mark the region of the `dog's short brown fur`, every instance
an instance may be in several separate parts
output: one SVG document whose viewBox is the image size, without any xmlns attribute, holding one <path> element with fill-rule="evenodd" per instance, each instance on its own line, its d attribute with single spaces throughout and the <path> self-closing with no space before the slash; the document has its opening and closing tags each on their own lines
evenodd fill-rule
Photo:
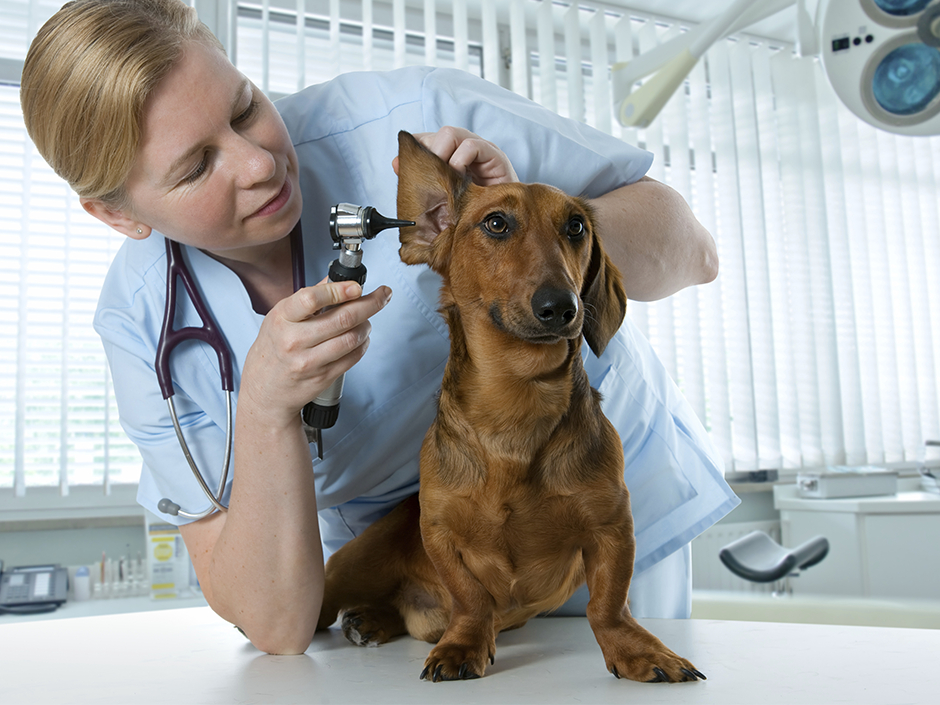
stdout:
<svg viewBox="0 0 940 705">
<path fill-rule="evenodd" d="M 420 675 L 433 681 L 478 677 L 494 659 L 496 634 L 562 605 L 586 579 L 590 593 L 587 616 L 612 674 L 640 681 L 694 681 L 703 675 L 635 621 L 626 603 L 636 549 L 629 497 L 623 478 L 623 454 L 619 436 L 601 411 L 599 394 L 591 388 L 581 360 L 581 334 L 599 355 L 624 319 L 626 298 L 619 274 L 603 250 L 587 203 L 546 185 L 506 184 L 481 188 L 460 175 L 406 133 L 400 133 L 398 217 L 418 222 L 415 227 L 402 229 L 400 256 L 406 264 L 425 263 L 442 275 L 441 310 L 451 330 L 451 348 L 440 395 L 438 414 L 424 441 L 420 459 L 420 492 L 338 551 L 327 564 L 325 597 L 319 627 L 328 628 L 341 612 L 344 633 L 357 644 L 379 644 L 405 632 L 435 644 Z"/>
</svg>

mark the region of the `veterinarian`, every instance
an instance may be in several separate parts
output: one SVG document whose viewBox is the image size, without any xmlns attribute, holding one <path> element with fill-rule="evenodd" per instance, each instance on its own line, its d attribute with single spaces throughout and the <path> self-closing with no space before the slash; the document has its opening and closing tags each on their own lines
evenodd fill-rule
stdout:
<svg viewBox="0 0 940 705">
<path fill-rule="evenodd" d="M 629 298 L 650 301 L 716 277 L 716 245 L 674 190 L 645 177 L 652 155 L 555 114 L 480 79 L 457 71 L 423 68 L 346 75 L 273 104 L 228 61 L 219 43 L 179 0 L 80 0 L 65 6 L 41 29 L 27 56 L 20 93 L 27 127 L 41 154 L 78 194 L 86 211 L 127 236 L 104 283 L 95 320 L 109 359 L 122 425 L 143 456 L 138 502 L 155 515 L 164 497 L 195 513 L 208 504 L 184 459 L 155 375 L 154 360 L 166 301 L 166 238 L 180 242 L 198 288 L 232 352 L 236 395 L 233 469 L 222 499 L 229 509 L 194 522 L 178 521 L 206 598 L 217 614 L 242 628 L 257 648 L 274 653 L 303 652 L 313 635 L 322 595 L 323 558 L 417 489 L 419 447 L 435 412 L 435 398 L 449 349 L 445 324 L 436 313 L 439 279 L 426 268 L 401 265 L 394 229 L 363 246 L 370 277 L 363 296 L 357 284 L 320 283 L 333 256 L 328 228 L 329 207 L 342 201 L 372 206 L 394 217 L 397 181 L 393 168 L 399 129 L 419 134 L 433 151 L 483 184 L 517 179 L 544 182 L 593 199 L 606 248 L 623 273 Z M 690 541 L 738 503 L 721 476 L 721 462 L 700 423 L 629 318 L 600 360 L 589 355 L 585 364 L 623 441 L 637 535 L 636 571 L 630 595 L 634 616 L 687 618 L 691 605 Z M 171 362 L 177 412 L 192 454 L 210 486 L 219 481 L 226 448 L 225 402 L 215 353 L 206 345 L 188 343 L 177 348 Z M 299 410 L 343 372 L 347 377 L 337 426 L 324 431 L 325 458 L 317 460 L 302 431 Z M 293 294 L 289 234 L 301 221 L 308 286 Z M 176 327 L 202 324 L 188 296 L 180 300 Z"/>
</svg>

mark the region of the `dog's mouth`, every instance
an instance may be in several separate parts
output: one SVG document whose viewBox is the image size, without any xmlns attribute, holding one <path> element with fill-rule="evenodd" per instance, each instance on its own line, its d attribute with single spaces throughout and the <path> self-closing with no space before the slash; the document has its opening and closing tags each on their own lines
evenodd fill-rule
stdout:
<svg viewBox="0 0 940 705">
<path fill-rule="evenodd" d="M 505 313 L 499 303 L 492 303 L 489 308 L 489 316 L 495 328 L 530 344 L 548 345 L 555 344 L 561 341 L 573 339 L 581 335 L 583 319 L 582 315 L 578 315 L 562 327 L 552 326 L 551 329 L 529 313 L 520 315 L 511 310 Z"/>
</svg>

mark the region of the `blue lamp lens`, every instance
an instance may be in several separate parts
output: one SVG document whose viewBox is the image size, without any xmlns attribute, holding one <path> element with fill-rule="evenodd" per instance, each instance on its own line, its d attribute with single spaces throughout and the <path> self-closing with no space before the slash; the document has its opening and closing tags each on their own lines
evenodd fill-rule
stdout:
<svg viewBox="0 0 940 705">
<path fill-rule="evenodd" d="M 908 16 L 920 12 L 929 4 L 931 0 L 874 0 L 875 3 L 881 10 L 890 15 L 897 16 Z"/>
<path fill-rule="evenodd" d="M 904 116 L 920 113 L 940 92 L 940 51 L 924 44 L 914 43 L 900 46 L 889 53 L 875 69 L 872 81 L 872 88 L 875 99 L 883 109 L 892 114 Z"/>
</svg>

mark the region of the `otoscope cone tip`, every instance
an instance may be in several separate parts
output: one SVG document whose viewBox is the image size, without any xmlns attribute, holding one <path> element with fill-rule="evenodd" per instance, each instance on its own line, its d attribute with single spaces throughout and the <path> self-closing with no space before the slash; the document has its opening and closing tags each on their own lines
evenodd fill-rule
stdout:
<svg viewBox="0 0 940 705">
<path fill-rule="evenodd" d="M 380 232 L 386 229 L 397 227 L 413 226 L 416 222 L 387 218 L 371 207 L 371 212 L 366 216 L 365 229 L 364 227 L 366 239 L 372 239 Z"/>
</svg>

